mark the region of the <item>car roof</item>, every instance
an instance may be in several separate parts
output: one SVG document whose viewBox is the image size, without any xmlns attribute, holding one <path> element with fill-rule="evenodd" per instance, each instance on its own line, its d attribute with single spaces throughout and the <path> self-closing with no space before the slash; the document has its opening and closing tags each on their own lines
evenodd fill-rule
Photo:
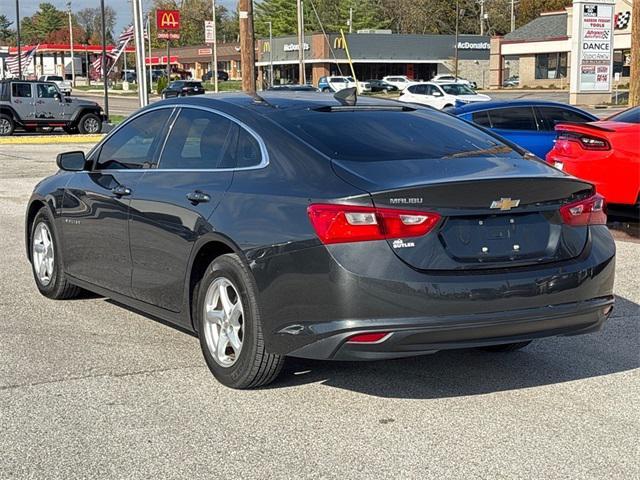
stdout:
<svg viewBox="0 0 640 480">
<path fill-rule="evenodd" d="M 580 112 L 591 116 L 596 119 L 592 114 L 576 107 L 562 103 L 544 100 L 539 100 L 533 99 L 529 100 L 525 99 L 516 99 L 512 100 L 493 100 L 485 102 L 474 102 L 448 111 L 456 115 L 477 111 L 493 109 L 494 108 L 523 107 L 530 106 L 543 106 L 558 107 Z"/>
</svg>

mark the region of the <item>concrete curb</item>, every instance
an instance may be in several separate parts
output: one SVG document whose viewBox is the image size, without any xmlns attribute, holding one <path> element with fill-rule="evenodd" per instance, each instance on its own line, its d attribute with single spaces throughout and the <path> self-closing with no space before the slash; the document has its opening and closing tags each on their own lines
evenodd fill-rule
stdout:
<svg viewBox="0 0 640 480">
<path fill-rule="evenodd" d="M 89 135 L 54 135 L 20 136 L 12 136 L 0 137 L 0 145 L 17 145 L 40 144 L 58 144 L 81 143 L 96 143 L 101 140 L 104 136 L 103 134 L 93 134 Z"/>
</svg>

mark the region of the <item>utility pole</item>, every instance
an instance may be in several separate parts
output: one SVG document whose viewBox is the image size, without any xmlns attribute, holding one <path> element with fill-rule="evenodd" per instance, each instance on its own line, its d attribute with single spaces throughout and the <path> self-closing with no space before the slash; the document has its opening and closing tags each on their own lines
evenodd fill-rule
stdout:
<svg viewBox="0 0 640 480">
<path fill-rule="evenodd" d="M 455 23 L 455 48 L 454 71 L 454 77 L 456 82 L 458 79 L 458 70 L 459 54 L 458 50 L 459 34 L 459 18 L 460 14 L 459 5 L 459 0 L 456 0 Z"/>
<path fill-rule="evenodd" d="M 349 9 L 349 33 L 352 33 L 353 17 L 353 9 L 351 6 Z"/>
<path fill-rule="evenodd" d="M 640 105 L 640 1 L 635 0 L 632 6 L 631 29 L 631 54 L 630 77 L 629 107 Z"/>
<path fill-rule="evenodd" d="M 480 8 L 480 36 L 484 35 L 484 0 L 479 0 Z"/>
<path fill-rule="evenodd" d="M 20 19 L 20 13 L 19 0 L 16 0 L 16 15 L 17 43 L 18 65 L 19 72 L 17 77 L 21 80 L 22 78 L 22 69 L 21 46 L 21 42 Z"/>
<path fill-rule="evenodd" d="M 71 66 L 72 84 L 74 88 L 76 86 L 75 73 L 74 49 L 74 41 L 72 23 L 71 5 L 71 1 L 67 2 L 68 12 L 69 29 L 70 39 L 70 48 Z"/>
<path fill-rule="evenodd" d="M 269 56 L 270 68 L 269 83 L 272 88 L 274 84 L 273 79 L 273 58 L 272 49 L 273 45 L 272 22 L 268 20 L 269 30 Z"/>
<path fill-rule="evenodd" d="M 149 80 L 148 89 L 149 93 L 151 93 L 153 89 L 152 63 L 151 48 L 151 25 L 153 14 L 150 10 L 147 20 L 147 26 L 146 33 L 147 31 L 148 49 L 149 68 L 148 77 L 148 82 Z"/>
<path fill-rule="evenodd" d="M 242 79 L 242 86 L 244 91 L 251 95 L 256 95 L 256 86 L 254 68 L 255 70 L 255 47 L 254 36 L 253 13 L 253 0 L 239 0 L 239 16 L 240 38 L 241 57 Z"/>
<path fill-rule="evenodd" d="M 212 9 L 213 31 L 213 39 L 212 52 L 213 56 L 212 75 L 214 83 L 214 92 L 218 94 L 219 86 L 218 88 L 217 59 L 217 32 L 216 15 L 216 11 L 215 0 L 212 0 Z"/>
<path fill-rule="evenodd" d="M 299 72 L 299 84 L 304 85 L 306 82 L 305 74 L 304 57 L 304 27 L 302 9 L 302 0 L 297 0 L 297 8 L 298 30 L 298 50 Z"/>
<path fill-rule="evenodd" d="M 101 32 L 102 36 L 101 69 L 103 85 L 104 105 L 104 109 L 106 118 L 108 123 L 109 115 L 108 93 L 107 78 L 107 67 L 106 44 L 106 22 L 105 13 L 104 0 L 100 0 L 101 16 Z"/>
<path fill-rule="evenodd" d="M 148 103 L 147 80 L 145 62 L 145 53 L 142 0 L 132 0 L 133 8 L 134 33 L 136 56 L 136 78 L 138 85 L 139 106 L 144 108 Z M 126 48 L 124 53 L 126 59 Z"/>
<path fill-rule="evenodd" d="M 510 4 L 511 8 L 510 21 L 510 30 L 512 33 L 515 29 L 515 0 L 511 0 Z"/>
</svg>

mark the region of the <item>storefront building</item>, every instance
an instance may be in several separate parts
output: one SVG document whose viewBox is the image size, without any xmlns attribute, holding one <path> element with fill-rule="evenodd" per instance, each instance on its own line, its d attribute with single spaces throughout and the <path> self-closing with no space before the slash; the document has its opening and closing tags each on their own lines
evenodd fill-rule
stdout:
<svg viewBox="0 0 640 480">
<path fill-rule="evenodd" d="M 386 33 L 359 33 L 345 34 L 346 46 L 340 34 L 314 33 L 306 36 L 303 48 L 306 80 L 317 86 L 320 77 L 331 75 L 352 75 L 346 52 L 347 46 L 352 59 L 356 76 L 359 80 L 378 79 L 388 75 L 405 75 L 411 79 L 428 81 L 437 74 L 453 73 L 455 66 L 455 37 L 451 35 L 410 35 Z M 298 41 L 296 36 L 274 37 L 270 45 L 269 38 L 258 39 L 257 54 L 258 78 L 264 83 L 268 82 L 270 70 L 273 66 L 274 84 L 299 83 Z M 489 84 L 488 68 L 489 64 L 489 37 L 473 35 L 460 35 L 458 40 L 458 75 L 471 81 L 475 81 L 480 88 Z"/>
<path fill-rule="evenodd" d="M 197 79 L 201 79 L 204 74 L 212 70 L 213 58 L 212 46 L 204 44 L 195 46 L 175 47 L 170 49 L 170 63 L 180 69 L 190 72 L 192 78 Z M 217 56 L 218 70 L 225 70 L 229 75 L 229 79 L 236 80 L 241 79 L 241 75 L 240 48 L 239 43 L 225 43 L 217 45 Z M 146 59 L 147 64 L 151 63 L 155 67 L 159 69 L 166 68 L 166 56 L 167 52 L 166 49 L 153 49 L 151 53 L 151 57 Z"/>
<path fill-rule="evenodd" d="M 544 13 L 527 24 L 502 37 L 491 38 L 491 88 L 498 88 L 512 75 L 519 75 L 519 87 L 546 87 L 567 88 L 572 62 L 571 55 L 572 37 L 573 7 L 568 7 L 564 10 Z M 631 0 L 617 0 L 615 3 L 613 29 L 613 75 L 619 74 L 619 85 L 629 84 L 631 57 Z"/>
</svg>

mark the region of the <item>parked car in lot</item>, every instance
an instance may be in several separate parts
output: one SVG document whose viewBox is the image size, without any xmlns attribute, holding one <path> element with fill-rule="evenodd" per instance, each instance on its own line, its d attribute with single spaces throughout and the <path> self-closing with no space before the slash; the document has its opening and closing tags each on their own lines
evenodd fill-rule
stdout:
<svg viewBox="0 0 640 480">
<path fill-rule="evenodd" d="M 302 84 L 284 84 L 280 85 L 274 85 L 267 88 L 268 91 L 293 92 L 298 92 L 302 91 L 307 92 L 316 92 L 319 90 L 312 85 L 308 84 L 300 85 Z"/>
<path fill-rule="evenodd" d="M 201 82 L 197 81 L 176 80 L 170 83 L 161 93 L 162 98 L 166 99 L 166 98 L 186 96 L 205 94 L 205 90 Z"/>
<path fill-rule="evenodd" d="M 229 80 L 229 76 L 227 72 L 222 70 L 217 70 L 217 75 L 218 81 L 227 81 Z M 208 71 L 202 76 L 202 80 L 205 81 L 212 81 L 213 76 L 213 72 L 212 71 Z"/>
<path fill-rule="evenodd" d="M 555 125 L 560 122 L 576 122 L 581 123 L 594 121 L 598 119 L 595 115 L 570 105 L 555 102 L 532 100 L 510 100 L 468 104 L 447 111 L 466 120 L 491 130 L 543 159 L 553 146 L 556 136 Z"/>
<path fill-rule="evenodd" d="M 356 87 L 356 80 L 350 76 L 329 76 L 327 77 L 321 77 L 319 80 L 318 89 L 322 92 L 336 92 L 348 88 Z M 360 92 L 370 92 L 371 88 L 370 83 L 360 81 L 357 83 Z"/>
<path fill-rule="evenodd" d="M 44 128 L 49 129 L 61 126 L 67 133 L 84 133 L 88 134 L 101 132 L 102 124 L 106 119 L 101 108 L 96 102 L 74 98 L 64 97 L 54 82 L 10 80 L 0 80 L 0 135 L 4 136 L 13 134 L 15 130 L 33 131 Z"/>
<path fill-rule="evenodd" d="M 437 83 L 457 83 L 462 84 L 475 89 L 477 88 L 476 82 L 471 81 L 449 74 L 440 74 L 433 77 L 430 81 Z"/>
<path fill-rule="evenodd" d="M 488 96 L 483 94 L 479 94 L 469 87 L 465 85 L 457 83 L 443 83 L 426 82 L 412 84 L 404 90 L 399 98 L 401 102 L 417 103 L 429 106 L 440 110 L 464 104 L 478 102 L 485 102 L 492 99 Z"/>
<path fill-rule="evenodd" d="M 518 87 L 519 85 L 519 76 L 512 76 L 503 81 L 503 87 Z"/>
<path fill-rule="evenodd" d="M 415 81 L 410 79 L 406 76 L 400 75 L 393 75 L 389 76 L 386 76 L 381 80 L 396 87 L 400 91 L 404 90 L 405 88 L 414 83 L 416 83 Z"/>
<path fill-rule="evenodd" d="M 51 299 L 73 298 L 84 288 L 198 334 L 207 365 L 218 380 L 234 389 L 268 384 L 278 375 L 286 356 L 343 360 L 374 360 L 425 354 L 452 348 L 482 347 L 494 351 L 513 351 L 541 337 L 598 331 L 612 310 L 615 245 L 605 223 L 604 202 L 589 183 L 527 157 L 524 151 L 506 144 L 497 136 L 448 114 L 420 106 L 396 105 L 382 99 L 361 98 L 356 105 L 321 94 L 263 92 L 260 101 L 241 94 L 189 97 L 157 102 L 126 119 L 86 155 L 79 151 L 58 155 L 59 172 L 37 184 L 27 206 L 25 239 L 37 289 Z"/>
<path fill-rule="evenodd" d="M 366 81 L 369 83 L 372 92 L 383 92 L 385 93 L 398 91 L 398 87 L 382 80 L 371 79 Z"/>
<path fill-rule="evenodd" d="M 546 158 L 549 163 L 570 174 L 593 183 L 598 193 L 604 196 L 608 203 L 632 205 L 640 206 L 640 158 L 639 154 L 640 136 L 640 107 L 634 107 L 602 121 L 596 121 L 589 123 L 560 123 L 555 126 L 557 138 L 553 147 Z"/>
<path fill-rule="evenodd" d="M 56 84 L 60 92 L 67 96 L 70 96 L 72 92 L 72 82 L 65 80 L 62 76 L 56 75 L 43 75 L 38 78 L 38 81 L 45 82 L 52 82 Z"/>
</svg>

